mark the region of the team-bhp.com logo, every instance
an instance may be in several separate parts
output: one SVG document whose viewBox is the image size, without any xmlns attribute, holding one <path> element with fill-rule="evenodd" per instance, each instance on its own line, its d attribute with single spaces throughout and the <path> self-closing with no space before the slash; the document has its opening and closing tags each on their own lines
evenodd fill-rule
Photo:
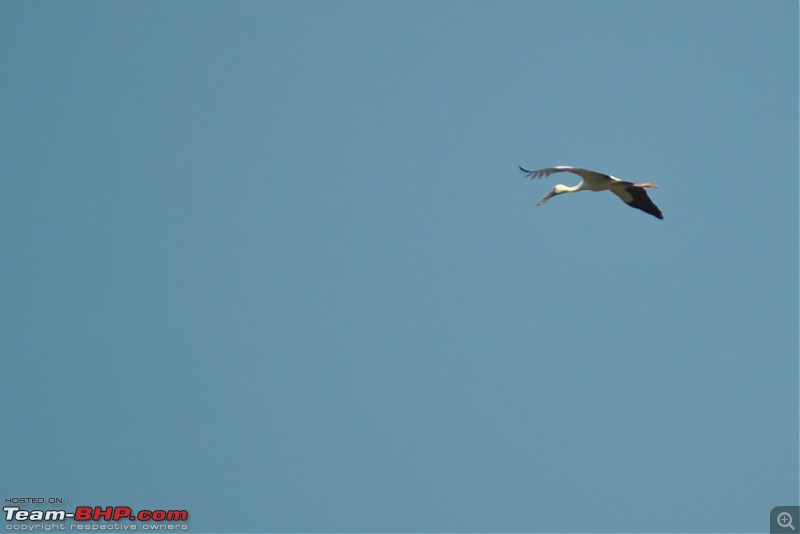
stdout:
<svg viewBox="0 0 800 534">
<path fill-rule="evenodd" d="M 109 525 L 99 525 L 98 522 L 113 522 L 136 521 L 145 523 L 140 527 L 144 530 L 163 530 L 168 523 L 173 531 L 176 527 L 184 530 L 189 527 L 185 524 L 178 526 L 173 523 L 188 521 L 188 512 L 184 510 L 142 510 L 135 512 L 129 506 L 112 506 L 102 507 L 78 506 L 72 512 L 62 509 L 40 510 L 24 510 L 17 506 L 4 506 L 4 510 L 6 522 L 13 522 L 21 528 L 16 528 L 12 525 L 6 524 L 6 530 L 36 530 L 31 526 L 25 529 L 27 522 L 62 522 L 68 520 L 80 523 L 70 525 L 70 530 L 102 530 L 113 528 Z M 136 529 L 134 525 L 125 526 L 119 525 L 125 529 Z M 65 529 L 63 524 L 60 529 Z"/>
</svg>

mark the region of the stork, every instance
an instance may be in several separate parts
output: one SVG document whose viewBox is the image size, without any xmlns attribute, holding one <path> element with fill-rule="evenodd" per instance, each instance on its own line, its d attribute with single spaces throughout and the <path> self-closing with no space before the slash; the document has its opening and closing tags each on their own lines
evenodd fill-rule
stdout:
<svg viewBox="0 0 800 534">
<path fill-rule="evenodd" d="M 657 188 L 657 185 L 649 182 L 635 183 L 624 181 L 612 176 L 585 169 L 568 166 L 557 166 L 533 171 L 518 167 L 526 176 L 532 179 L 537 179 L 561 172 L 569 172 L 577 175 L 582 178 L 581 182 L 575 186 L 557 185 L 536 204 L 540 206 L 556 195 L 586 190 L 595 192 L 609 190 L 631 207 L 641 210 L 659 219 L 663 219 L 662 213 L 649 197 L 645 188 Z"/>
</svg>

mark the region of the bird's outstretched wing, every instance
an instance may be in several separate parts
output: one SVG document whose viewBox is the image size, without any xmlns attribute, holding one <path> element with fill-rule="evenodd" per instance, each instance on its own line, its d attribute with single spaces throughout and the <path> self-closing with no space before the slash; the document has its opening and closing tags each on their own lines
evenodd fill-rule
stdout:
<svg viewBox="0 0 800 534">
<path fill-rule="evenodd" d="M 553 174 L 561 172 L 569 172 L 577 175 L 586 180 L 591 180 L 596 182 L 611 181 L 617 181 L 618 179 L 608 175 L 586 169 L 567 166 L 558 166 L 531 171 L 520 166 L 519 168 L 528 178 L 537 179 L 551 176 Z"/>
<path fill-rule="evenodd" d="M 641 210 L 659 219 L 664 219 L 663 215 L 659 208 L 654 204 L 643 187 L 639 187 L 629 182 L 625 187 L 618 186 L 611 189 L 611 191 L 627 204 L 631 207 Z"/>
</svg>

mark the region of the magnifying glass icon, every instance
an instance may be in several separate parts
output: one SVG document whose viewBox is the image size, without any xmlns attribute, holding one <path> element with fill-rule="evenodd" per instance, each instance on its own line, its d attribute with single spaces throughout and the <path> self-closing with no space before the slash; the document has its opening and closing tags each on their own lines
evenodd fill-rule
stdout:
<svg viewBox="0 0 800 534">
<path fill-rule="evenodd" d="M 777 515 L 776 520 L 779 526 L 784 528 L 788 527 L 794 531 L 795 529 L 792 523 L 792 519 L 793 519 L 791 514 L 787 512 L 783 512 Z"/>
</svg>

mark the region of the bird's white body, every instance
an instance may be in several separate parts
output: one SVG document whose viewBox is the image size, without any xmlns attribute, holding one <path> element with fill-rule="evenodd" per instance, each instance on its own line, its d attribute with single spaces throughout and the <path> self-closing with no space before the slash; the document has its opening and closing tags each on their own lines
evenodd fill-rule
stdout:
<svg viewBox="0 0 800 534">
<path fill-rule="evenodd" d="M 662 213 L 652 202 L 647 195 L 644 188 L 657 188 L 655 184 L 648 182 L 636 184 L 624 181 L 612 176 L 585 169 L 568 166 L 557 166 L 533 171 L 529 171 L 521 167 L 520 168 L 529 178 L 536 179 L 546 177 L 559 172 L 567 172 L 578 175 L 582 179 L 580 183 L 574 186 L 568 186 L 561 184 L 557 185 L 536 204 L 541 205 L 558 194 L 575 192 L 584 190 L 596 192 L 609 190 L 630 206 L 641 210 L 658 218 L 663 219 Z"/>
</svg>

